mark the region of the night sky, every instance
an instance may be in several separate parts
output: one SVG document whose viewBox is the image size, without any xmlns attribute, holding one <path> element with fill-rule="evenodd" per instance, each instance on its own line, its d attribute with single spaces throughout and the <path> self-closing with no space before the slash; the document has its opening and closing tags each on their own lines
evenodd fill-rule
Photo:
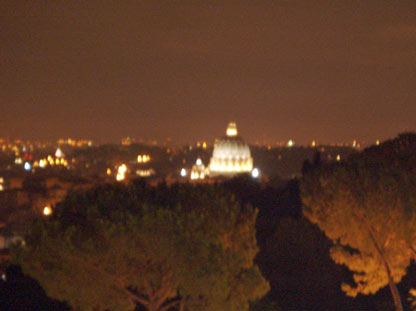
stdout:
<svg viewBox="0 0 416 311">
<path fill-rule="evenodd" d="M 298 143 L 349 141 L 355 138 L 369 142 L 390 138 L 404 131 L 416 131 L 416 1 L 345 1 L 341 0 L 321 1 L 262 0 L 242 1 L 177 0 L 129 1 L 72 1 L 68 0 L 40 1 L 1 0 L 0 8 L 0 137 L 32 139 L 55 139 L 59 137 L 90 138 L 102 142 L 117 141 L 126 136 L 163 141 L 169 136 L 176 144 L 204 140 L 211 141 L 224 134 L 227 123 L 232 120 L 236 121 L 242 136 L 250 142 L 272 142 L 293 139 Z"/>
</svg>

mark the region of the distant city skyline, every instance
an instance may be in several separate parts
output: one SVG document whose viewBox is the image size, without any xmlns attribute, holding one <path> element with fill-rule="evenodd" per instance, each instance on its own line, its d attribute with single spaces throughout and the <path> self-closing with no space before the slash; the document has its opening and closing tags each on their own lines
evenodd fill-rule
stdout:
<svg viewBox="0 0 416 311">
<path fill-rule="evenodd" d="M 13 145 L 26 145 L 29 143 L 34 144 L 43 148 L 47 146 L 52 147 L 67 145 L 73 147 L 88 147 L 100 145 L 113 144 L 129 145 L 136 144 L 163 146 L 189 147 L 200 147 L 204 149 L 211 147 L 223 136 L 218 136 L 211 140 L 197 139 L 185 142 L 176 142 L 171 139 L 160 140 L 152 139 L 144 139 L 127 136 L 115 141 L 86 139 L 77 139 L 69 137 L 61 137 L 57 139 L 41 139 L 37 138 L 33 139 L 2 137 L 0 137 L 0 144 L 7 145 L 7 143 L 11 143 Z M 292 139 L 273 141 L 256 140 L 256 141 L 247 142 L 249 145 L 267 147 L 295 147 L 299 146 L 306 147 L 331 146 L 348 147 L 356 148 L 367 147 L 373 145 L 377 145 L 391 138 L 384 140 L 377 139 L 374 141 L 367 141 L 355 139 L 347 141 L 336 141 L 330 142 L 320 141 L 313 139 L 305 143 L 299 143 Z M 72 143 L 67 143 L 68 139 L 72 141 Z M 398 138 L 396 137 L 403 133 L 400 133 L 393 138 Z"/>
<path fill-rule="evenodd" d="M 92 1 L 85 2 L 63 1 L 30 2 L 6 1 L 0 2 L 0 117 L 0 137 L 49 140 L 69 137 L 91 139 L 98 142 L 119 142 L 126 136 L 164 142 L 168 136 L 176 145 L 205 140 L 210 143 L 223 135 L 228 122 L 236 121 L 242 137 L 249 143 L 264 142 L 270 144 L 291 139 L 299 145 L 308 145 L 313 139 L 320 143 L 350 142 L 354 139 L 369 144 L 392 138 L 405 131 L 416 131 L 416 1 L 383 2 L 374 0 L 362 2 L 340 1 L 175 1 L 171 2 L 143 1 L 139 2 L 119 1 Z"/>
<path fill-rule="evenodd" d="M 131 135 L 110 139 L 103 137 L 99 138 L 81 137 L 77 138 L 68 136 L 62 137 L 46 137 L 33 136 L 33 133 L 30 133 L 26 136 L 13 137 L 7 136 L 2 136 L 0 139 L 12 141 L 33 142 L 57 143 L 61 140 L 72 139 L 76 141 L 88 141 L 92 144 L 121 144 L 127 139 L 131 140 L 131 144 L 136 143 L 164 145 L 184 145 L 202 143 L 210 145 L 214 144 L 216 140 L 224 136 L 225 135 L 217 135 L 216 137 L 200 138 L 196 137 L 187 141 L 179 139 L 180 140 L 175 140 L 170 137 L 163 137 L 159 139 L 150 137 L 135 137 Z M 402 133 L 415 132 L 411 130 L 404 130 L 390 137 L 386 137 L 383 139 L 378 138 L 372 141 L 363 139 L 357 137 L 349 139 L 335 141 L 325 141 L 312 138 L 300 141 L 290 138 L 273 140 L 266 135 L 246 141 L 251 145 L 260 145 L 265 146 L 269 145 L 274 146 L 280 146 L 287 145 L 288 147 L 297 146 L 322 145 L 339 145 L 352 146 L 356 143 L 363 146 L 368 146 L 377 144 L 387 140 L 395 138 Z"/>
</svg>

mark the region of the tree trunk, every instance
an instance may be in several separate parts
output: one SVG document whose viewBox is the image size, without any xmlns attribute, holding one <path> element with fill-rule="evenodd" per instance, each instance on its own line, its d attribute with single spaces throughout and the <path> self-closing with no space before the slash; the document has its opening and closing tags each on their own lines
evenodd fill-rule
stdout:
<svg viewBox="0 0 416 311">
<path fill-rule="evenodd" d="M 396 311 L 403 311 L 403 307 L 400 295 L 396 285 L 393 280 L 392 273 L 390 266 L 387 260 L 384 255 L 384 252 L 381 246 L 380 246 L 373 233 L 374 231 L 371 225 L 370 226 L 364 217 L 358 215 L 354 213 L 353 214 L 366 228 L 368 232 L 369 236 L 373 243 L 385 267 L 388 278 L 389 286 L 393 299 L 395 305 Z"/>
<path fill-rule="evenodd" d="M 403 308 L 400 295 L 397 288 L 396 283 L 395 285 L 389 270 L 388 274 L 389 282 L 389 286 L 391 293 L 393 297 L 394 302 L 396 309 L 396 311 L 403 311 Z"/>
<path fill-rule="evenodd" d="M 373 234 L 373 233 L 371 226 L 369 229 L 369 233 L 370 237 L 373 242 L 376 249 L 385 267 L 388 278 L 389 286 L 394 302 L 396 309 L 396 311 L 403 311 L 403 308 L 400 295 L 392 276 L 392 272 L 390 266 L 385 257 L 382 249 L 375 238 Z"/>
</svg>

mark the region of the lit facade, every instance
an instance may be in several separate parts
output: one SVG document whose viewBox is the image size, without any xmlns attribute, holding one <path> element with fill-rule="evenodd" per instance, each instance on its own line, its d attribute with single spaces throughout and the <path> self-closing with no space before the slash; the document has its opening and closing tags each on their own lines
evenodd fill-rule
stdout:
<svg viewBox="0 0 416 311">
<path fill-rule="evenodd" d="M 214 145 L 213 155 L 212 155 L 209 166 L 209 170 L 210 176 L 218 176 L 222 175 L 227 176 L 231 176 L 240 173 L 250 173 L 253 168 L 253 159 L 252 159 L 249 147 L 238 134 L 236 123 L 232 122 L 228 126 L 226 132 L 226 136 L 217 141 Z"/>
<path fill-rule="evenodd" d="M 191 180 L 204 179 L 207 174 L 207 171 L 204 164 L 203 164 L 201 159 L 199 158 L 198 158 L 195 165 L 193 165 L 190 176 Z"/>
<path fill-rule="evenodd" d="M 119 181 L 123 181 L 125 179 L 125 175 L 127 171 L 127 166 L 124 164 L 122 164 L 118 167 L 117 171 L 116 180 Z"/>
</svg>

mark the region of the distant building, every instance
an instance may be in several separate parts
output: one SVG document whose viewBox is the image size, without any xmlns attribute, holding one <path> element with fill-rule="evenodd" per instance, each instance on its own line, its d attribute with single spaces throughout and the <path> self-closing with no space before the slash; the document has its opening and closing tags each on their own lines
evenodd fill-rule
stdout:
<svg viewBox="0 0 416 311">
<path fill-rule="evenodd" d="M 8 186 L 9 189 L 22 189 L 23 185 L 24 178 L 20 177 L 13 177 L 8 180 L 9 185 Z"/>
<path fill-rule="evenodd" d="M 122 138 L 122 145 L 125 146 L 130 146 L 132 142 L 131 138 L 129 137 L 125 137 L 127 138 Z"/>
<path fill-rule="evenodd" d="M 151 158 L 149 154 L 139 154 L 137 157 L 137 164 L 136 175 L 145 178 L 154 176 L 156 173 L 155 169 L 154 169 L 150 163 L 151 159 Z"/>
<path fill-rule="evenodd" d="M 214 145 L 213 154 L 210 161 L 209 168 L 209 173 L 211 177 L 220 176 L 228 176 L 230 177 L 240 173 L 250 173 L 253 169 L 253 159 L 251 155 L 249 147 L 238 134 L 236 123 L 232 122 L 228 126 L 226 132 L 226 136 L 216 141 Z"/>
<path fill-rule="evenodd" d="M 195 165 L 192 166 L 191 174 L 190 176 L 191 180 L 200 180 L 204 179 L 207 174 L 207 171 L 205 166 L 200 158 L 199 157 L 196 161 Z"/>
</svg>

